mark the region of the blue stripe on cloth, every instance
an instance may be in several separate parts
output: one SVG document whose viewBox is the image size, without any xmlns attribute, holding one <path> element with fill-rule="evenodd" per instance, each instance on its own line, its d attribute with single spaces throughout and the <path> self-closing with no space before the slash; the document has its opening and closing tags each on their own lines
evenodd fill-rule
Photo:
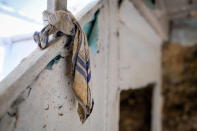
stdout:
<svg viewBox="0 0 197 131">
<path fill-rule="evenodd" d="M 77 60 L 82 66 L 85 70 L 86 69 L 86 65 L 82 59 L 81 59 L 79 55 L 78 54 Z"/>
<path fill-rule="evenodd" d="M 82 75 L 84 75 L 82 76 L 86 79 L 84 80 L 87 80 L 87 77 L 85 72 L 76 64 L 75 69 Z"/>
<path fill-rule="evenodd" d="M 90 72 L 87 77 L 87 81 L 89 84 L 89 82 L 91 78 L 91 72 Z"/>
<path fill-rule="evenodd" d="M 88 60 L 86 64 L 86 70 L 88 73 L 88 70 L 90 66 L 90 61 Z"/>
<path fill-rule="evenodd" d="M 41 31 L 42 34 L 45 30 L 47 26 L 45 26 Z"/>
<path fill-rule="evenodd" d="M 48 42 L 49 34 L 49 30 L 48 30 L 45 35 L 46 35 L 46 46 L 48 46 Z"/>
<path fill-rule="evenodd" d="M 39 41 L 40 39 L 40 37 L 38 32 L 36 32 L 35 31 L 34 36 L 33 38 L 36 43 L 38 41 L 34 38 L 37 37 L 38 37 Z"/>
</svg>

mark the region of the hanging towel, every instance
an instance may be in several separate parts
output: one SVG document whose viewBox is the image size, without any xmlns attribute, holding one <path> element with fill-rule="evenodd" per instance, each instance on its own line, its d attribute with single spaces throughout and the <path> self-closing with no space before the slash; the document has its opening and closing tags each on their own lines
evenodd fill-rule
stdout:
<svg viewBox="0 0 197 131">
<path fill-rule="evenodd" d="M 73 81 L 73 85 L 72 87 L 79 101 L 78 108 L 78 113 L 81 121 L 84 123 L 91 113 L 94 105 L 94 102 L 91 96 L 90 84 L 91 78 L 90 61 L 88 43 L 85 32 L 84 32 L 79 24 L 72 14 L 68 11 L 64 11 L 60 10 L 54 13 L 50 13 L 46 11 L 43 12 L 43 17 L 44 21 L 47 25 L 40 31 L 42 32 L 35 32 L 34 34 L 34 38 L 35 42 L 37 42 L 40 48 L 43 49 L 47 47 L 48 46 L 49 36 L 56 33 L 61 32 L 66 35 L 72 36 L 73 38 L 72 49 L 73 49 L 72 54 L 72 67 Z"/>
</svg>

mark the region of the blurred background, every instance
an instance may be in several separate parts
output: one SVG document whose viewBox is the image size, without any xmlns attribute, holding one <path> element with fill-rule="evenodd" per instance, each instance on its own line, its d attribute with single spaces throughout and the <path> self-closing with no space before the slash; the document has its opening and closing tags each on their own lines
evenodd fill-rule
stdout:
<svg viewBox="0 0 197 131">
<path fill-rule="evenodd" d="M 139 0 L 130 0 L 139 10 L 143 16 L 149 16 L 144 18 L 151 23 L 153 27 L 156 27 L 154 21 L 151 21 L 151 15 L 149 15 L 149 11 L 161 22 L 163 26 L 162 30 L 168 32 L 168 37 L 163 44 L 161 51 L 162 81 L 162 85 L 161 85 L 163 101 L 162 110 L 162 131 L 197 131 L 197 0 L 144 0 L 140 4 Z M 120 97 L 120 125 L 119 127 L 120 131 L 151 131 L 151 124 L 152 116 L 153 94 L 155 85 L 148 85 L 141 87 L 141 89 L 122 91 Z M 148 10 L 144 9 L 148 8 Z"/>
<path fill-rule="evenodd" d="M 161 53 L 162 85 L 161 83 L 163 101 L 162 112 L 162 129 L 165 131 L 197 131 L 197 0 L 139 0 L 143 2 L 141 3 L 137 0 L 129 0 L 136 7 L 143 17 L 146 16 L 145 18 L 153 28 L 158 28 L 154 22 L 148 20 L 152 15 L 143 14 L 145 8 L 150 12 L 154 15 L 163 26 L 158 29 L 167 32 L 167 38 L 161 34 L 165 39 L 161 49 Z M 22 59 L 31 54 L 37 47 L 32 38 L 33 32 L 41 30 L 43 26 L 42 17 L 42 12 L 47 9 L 47 0 L 0 0 L 0 81 L 8 75 L 20 63 Z M 120 96 L 120 112 L 119 131 L 149 131 L 151 130 L 153 91 L 155 84 L 150 84 L 136 89 L 132 89 L 121 91 Z M 95 0 L 68 0 L 68 9 L 75 15 L 84 8 L 91 2 Z M 119 7 L 126 0 L 117 0 Z M 156 33 L 160 35 L 160 30 Z"/>
</svg>

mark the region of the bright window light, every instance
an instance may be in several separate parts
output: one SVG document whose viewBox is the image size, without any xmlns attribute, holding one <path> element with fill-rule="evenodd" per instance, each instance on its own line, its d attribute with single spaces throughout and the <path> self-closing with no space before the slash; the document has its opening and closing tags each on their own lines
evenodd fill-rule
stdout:
<svg viewBox="0 0 197 131">
<path fill-rule="evenodd" d="M 3 69 L 4 55 L 4 49 L 1 45 L 0 47 L 0 81 L 2 79 L 3 75 Z"/>
<path fill-rule="evenodd" d="M 71 11 L 75 16 L 76 14 L 76 13 L 80 11 L 84 8 L 89 4 L 93 2 L 97 1 L 99 0 L 67 0 L 68 6 L 68 10 Z"/>
<path fill-rule="evenodd" d="M 28 56 L 30 53 L 34 51 L 37 46 L 34 42 L 32 38 L 33 33 L 38 30 L 39 30 L 43 27 L 42 20 L 42 13 L 47 7 L 47 0 L 0 0 L 0 54 L 0 80 L 1 80 L 7 76 L 21 61 L 24 57 Z"/>
</svg>

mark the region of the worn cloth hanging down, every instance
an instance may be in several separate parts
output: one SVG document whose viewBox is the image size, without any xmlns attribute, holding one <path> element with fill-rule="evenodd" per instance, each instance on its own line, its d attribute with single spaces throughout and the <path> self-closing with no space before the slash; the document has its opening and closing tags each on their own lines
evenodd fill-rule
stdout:
<svg viewBox="0 0 197 131">
<path fill-rule="evenodd" d="M 72 14 L 68 11 L 64 11 L 60 10 L 54 13 L 50 13 L 46 11 L 43 12 L 43 16 L 44 22 L 48 24 L 40 31 L 42 32 L 35 32 L 33 37 L 34 37 L 35 42 L 38 43 L 39 47 L 43 49 L 47 47 L 49 43 L 49 36 L 52 35 L 59 33 L 57 32 L 62 32 L 63 34 L 68 35 L 73 37 L 72 46 L 72 61 L 73 87 L 72 87 L 79 101 L 78 108 L 78 113 L 81 121 L 84 123 L 91 113 L 94 105 L 94 101 L 91 97 L 90 82 L 91 78 L 90 61 L 88 43 L 85 32 L 84 32 L 79 24 Z"/>
</svg>

